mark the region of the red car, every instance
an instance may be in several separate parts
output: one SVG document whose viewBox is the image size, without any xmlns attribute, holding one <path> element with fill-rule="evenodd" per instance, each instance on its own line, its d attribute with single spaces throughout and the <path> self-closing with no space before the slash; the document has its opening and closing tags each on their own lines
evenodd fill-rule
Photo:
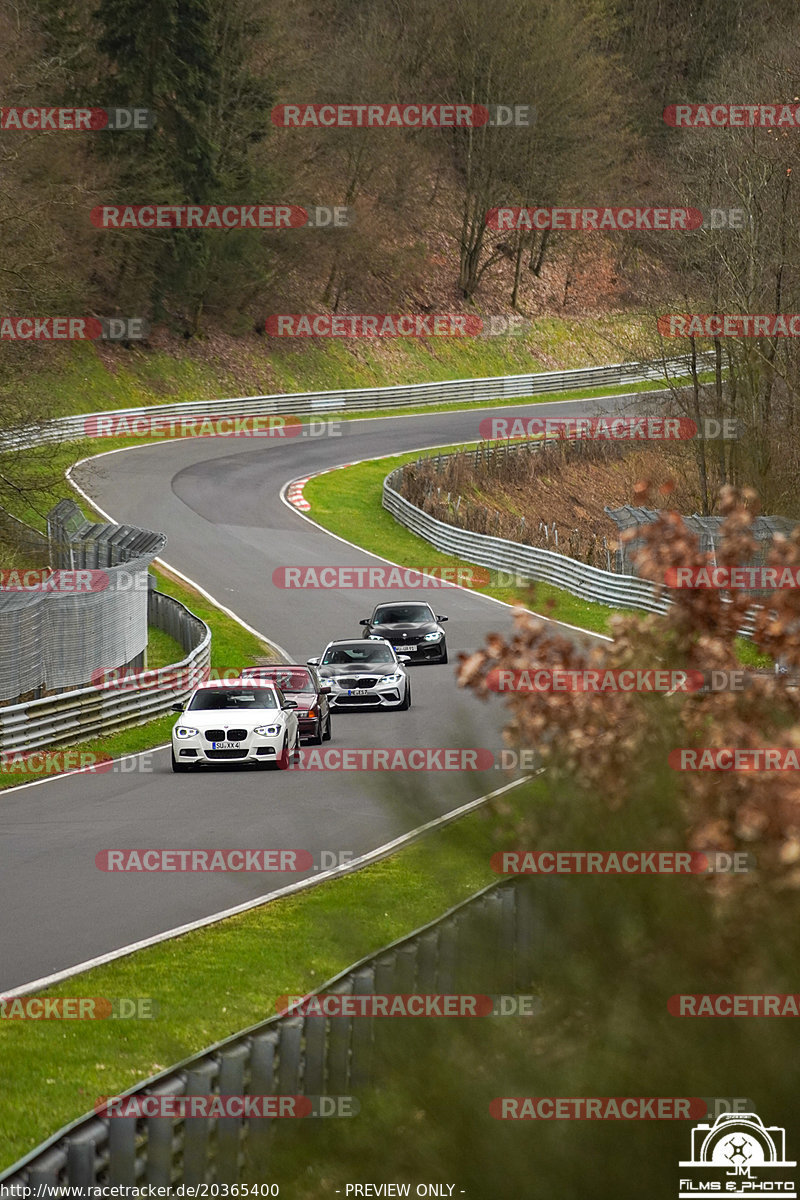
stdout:
<svg viewBox="0 0 800 1200">
<path fill-rule="evenodd" d="M 312 666 L 289 664 L 246 668 L 240 674 L 243 679 L 254 679 L 273 682 L 279 687 L 286 698 L 295 701 L 300 736 L 316 745 L 331 739 L 331 718 L 328 698 L 330 687 L 321 685 L 318 675 Z"/>
</svg>

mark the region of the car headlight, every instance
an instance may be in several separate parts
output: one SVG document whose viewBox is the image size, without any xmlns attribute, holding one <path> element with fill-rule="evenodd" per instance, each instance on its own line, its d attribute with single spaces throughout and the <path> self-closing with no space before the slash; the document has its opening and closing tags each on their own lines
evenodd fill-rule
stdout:
<svg viewBox="0 0 800 1200">
<path fill-rule="evenodd" d="M 320 677 L 320 686 L 327 686 L 331 687 L 335 686 L 335 679 L 328 677 Z"/>
<path fill-rule="evenodd" d="M 176 739 L 187 739 L 198 735 L 199 731 L 195 728 L 179 726 L 175 730 Z"/>
<path fill-rule="evenodd" d="M 403 671 L 398 671 L 389 676 L 384 677 L 381 681 L 382 684 L 391 685 L 396 685 L 403 681 L 404 675 Z"/>
<path fill-rule="evenodd" d="M 253 732 L 258 735 L 268 737 L 275 737 L 279 736 L 282 730 L 280 725 L 276 724 L 271 725 L 261 726 L 254 728 Z"/>
<path fill-rule="evenodd" d="M 441 639 L 443 635 L 442 630 L 438 630 L 425 635 L 423 641 L 436 641 Z"/>
</svg>

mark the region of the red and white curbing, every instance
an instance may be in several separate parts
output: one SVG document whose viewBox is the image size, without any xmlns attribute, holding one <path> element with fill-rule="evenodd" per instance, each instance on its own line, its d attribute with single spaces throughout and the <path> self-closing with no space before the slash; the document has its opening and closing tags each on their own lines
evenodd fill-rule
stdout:
<svg viewBox="0 0 800 1200">
<path fill-rule="evenodd" d="M 287 499 L 292 506 L 302 511 L 310 511 L 311 505 L 305 498 L 303 494 L 303 489 L 310 477 L 306 477 L 292 481 L 286 493 Z"/>
<path fill-rule="evenodd" d="M 292 506 L 301 511 L 310 511 L 311 505 L 305 498 L 303 492 L 304 487 L 311 479 L 334 471 L 360 464 L 356 462 L 339 464 L 335 467 L 324 470 L 311 477 L 305 477 L 293 480 L 288 486 L 285 495 L 287 502 Z"/>
</svg>

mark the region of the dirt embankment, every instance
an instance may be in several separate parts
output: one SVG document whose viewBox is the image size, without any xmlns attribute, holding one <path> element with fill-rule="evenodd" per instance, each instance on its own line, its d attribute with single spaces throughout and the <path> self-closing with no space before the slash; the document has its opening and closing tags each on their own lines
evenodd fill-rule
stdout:
<svg viewBox="0 0 800 1200">
<path fill-rule="evenodd" d="M 603 509 L 643 503 L 650 508 L 668 507 L 686 515 L 702 511 L 702 495 L 698 465 L 691 448 L 660 443 L 638 446 L 610 445 L 590 442 L 555 447 L 530 453 L 523 449 L 491 456 L 467 452 L 437 464 L 435 457 L 407 469 L 404 492 L 408 499 L 439 519 L 494 536 L 561 551 L 598 566 L 605 565 L 606 551 L 617 549 L 617 526 Z M 648 500 L 634 495 L 636 486 L 645 480 L 651 484 Z M 716 481 L 712 479 L 711 496 L 716 495 Z"/>
</svg>

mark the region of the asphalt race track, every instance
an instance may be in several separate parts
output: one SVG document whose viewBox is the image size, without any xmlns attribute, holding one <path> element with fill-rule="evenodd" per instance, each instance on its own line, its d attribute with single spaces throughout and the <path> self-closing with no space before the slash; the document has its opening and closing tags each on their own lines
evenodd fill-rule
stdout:
<svg viewBox="0 0 800 1200">
<path fill-rule="evenodd" d="M 267 893 L 305 875 L 244 873 L 108 874 L 95 867 L 95 853 L 104 848 L 299 848 L 321 852 L 362 854 L 435 816 L 505 784 L 511 777 L 499 769 L 455 775 L 437 771 L 415 776 L 416 803 L 398 773 L 271 771 L 223 768 L 173 776 L 167 749 L 123 764 L 131 770 L 92 775 L 78 774 L 4 792 L 0 798 L 0 897 L 5 941 L 0 958 L 0 993 Z M 280 492 L 286 481 L 351 461 L 478 438 L 481 415 L 576 416 L 603 413 L 657 411 L 652 400 L 636 396 L 340 422 L 341 436 L 283 439 L 194 439 L 160 443 L 98 458 L 76 471 L 75 480 L 116 520 L 168 533 L 166 560 L 301 662 L 320 652 L 329 638 L 360 636 L 358 624 L 382 595 L 367 591 L 285 591 L 272 585 L 272 570 L 284 565 L 375 565 L 376 559 L 324 533 L 281 502 Z M 509 610 L 476 594 L 451 589 L 408 593 L 448 615 L 449 665 L 410 667 L 413 699 L 411 711 L 334 714 L 332 746 L 478 746 L 500 751 L 501 703 L 483 705 L 454 685 L 457 653 L 478 647 L 488 631 L 509 628 Z"/>
</svg>

